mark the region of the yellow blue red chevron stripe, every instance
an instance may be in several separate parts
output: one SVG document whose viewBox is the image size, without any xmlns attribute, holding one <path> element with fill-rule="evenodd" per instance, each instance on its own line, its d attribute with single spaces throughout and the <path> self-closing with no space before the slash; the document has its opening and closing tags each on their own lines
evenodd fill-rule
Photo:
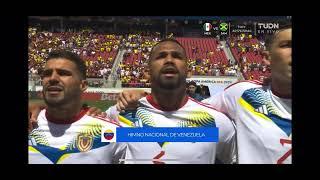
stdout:
<svg viewBox="0 0 320 180">
<path fill-rule="evenodd" d="M 267 92 L 262 89 L 257 88 L 253 88 L 245 91 L 242 96 L 238 99 L 238 103 L 245 109 L 255 115 L 258 116 L 267 121 L 272 121 L 289 136 L 290 135 L 292 131 L 291 120 L 283 118 L 279 115 L 279 113 L 277 109 L 273 104 L 270 96 Z M 268 113 L 262 113 L 254 110 L 258 108 L 263 106 L 266 106 L 267 112 Z"/>
</svg>

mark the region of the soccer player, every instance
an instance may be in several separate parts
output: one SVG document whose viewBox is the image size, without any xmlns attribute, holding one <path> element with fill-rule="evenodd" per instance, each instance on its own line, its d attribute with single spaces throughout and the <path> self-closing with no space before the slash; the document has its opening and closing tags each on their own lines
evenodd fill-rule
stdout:
<svg viewBox="0 0 320 180">
<path fill-rule="evenodd" d="M 219 127 L 219 142 L 140 142 L 128 143 L 128 147 L 126 155 L 126 163 L 162 163 L 205 164 L 214 164 L 216 158 L 223 163 L 234 163 L 236 159 L 235 130 L 234 125 L 230 119 L 222 113 L 211 107 L 189 97 L 186 92 L 187 62 L 186 51 L 178 41 L 171 39 L 165 39 L 156 44 L 151 51 L 149 62 L 150 76 L 151 80 L 151 94 L 139 100 L 140 106 L 134 111 L 128 111 L 119 115 L 115 105 L 107 110 L 108 116 L 113 119 L 117 119 L 122 122 L 128 122 L 129 125 L 147 128 L 150 127 Z"/>
<path fill-rule="evenodd" d="M 202 101 L 212 105 L 219 110 L 227 114 L 235 122 L 237 131 L 237 139 L 239 163 L 248 164 L 273 164 L 292 163 L 291 156 L 292 150 L 291 129 L 291 116 L 292 102 L 291 97 L 292 79 L 292 51 L 291 47 L 292 37 L 292 28 L 290 23 L 282 26 L 280 30 L 266 40 L 267 51 L 264 52 L 266 60 L 269 60 L 271 67 L 271 77 L 270 81 L 263 83 L 256 81 L 242 81 L 229 86 L 222 92 Z M 138 104 L 136 102 L 145 92 L 137 91 L 125 91 L 121 93 L 117 107 L 120 111 L 130 107 L 134 107 Z"/>
<path fill-rule="evenodd" d="M 86 115 L 88 108 L 83 108 L 81 102 L 81 93 L 86 90 L 87 86 L 86 75 L 86 69 L 85 65 L 78 55 L 67 51 L 62 50 L 60 51 L 54 51 L 49 54 L 42 76 L 43 84 L 43 97 L 47 108 L 41 111 L 37 119 L 38 123 L 38 127 L 32 130 L 29 135 L 29 164 L 58 164 L 62 163 L 73 164 L 103 164 L 118 163 L 120 158 L 125 154 L 125 144 L 119 143 L 111 143 L 101 142 L 101 132 L 104 127 L 111 128 L 120 126 L 118 122 L 110 120 L 106 118 L 94 117 Z"/>
<path fill-rule="evenodd" d="M 208 99 L 203 101 L 212 105 L 218 109 L 226 113 L 235 121 L 237 128 L 237 135 L 239 159 L 240 163 L 274 164 L 291 163 L 291 142 L 291 118 L 292 102 L 291 97 L 292 79 L 292 51 L 291 47 L 292 35 L 292 30 L 291 25 L 283 27 L 270 38 L 266 41 L 267 49 L 265 55 L 271 64 L 271 82 L 263 84 L 259 82 L 251 81 L 240 82 L 229 86 L 221 93 Z"/>
</svg>

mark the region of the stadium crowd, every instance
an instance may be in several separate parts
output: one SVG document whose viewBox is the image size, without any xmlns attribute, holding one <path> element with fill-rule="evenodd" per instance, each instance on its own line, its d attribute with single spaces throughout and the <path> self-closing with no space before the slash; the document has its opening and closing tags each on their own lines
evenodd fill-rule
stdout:
<svg viewBox="0 0 320 180">
<path fill-rule="evenodd" d="M 265 48 L 265 43 L 263 39 L 258 40 L 255 36 L 254 38 L 251 34 L 241 34 L 237 35 L 234 35 L 227 39 L 226 41 L 230 48 L 235 58 L 239 64 L 240 70 L 242 73 L 245 79 L 250 80 L 258 80 L 263 81 L 264 78 L 269 77 L 270 73 L 270 68 L 267 62 L 266 63 L 263 59 L 262 51 L 264 51 L 266 47 Z"/>
<path fill-rule="evenodd" d="M 150 82 L 148 81 L 147 68 L 150 51 L 155 44 L 160 41 L 160 33 L 156 32 L 157 33 L 151 33 L 145 34 L 141 33 L 125 35 L 127 36 L 123 40 L 122 38 L 122 43 L 127 52 L 123 56 L 123 62 L 119 66 L 118 70 L 118 74 L 120 74 L 121 81 L 123 87 L 150 87 Z"/>
<path fill-rule="evenodd" d="M 46 55 L 54 49 L 68 49 L 77 54 L 84 60 L 87 67 L 87 78 L 104 78 L 107 80 L 111 72 L 114 61 L 120 49 L 126 51 L 123 56 L 123 60 L 116 69 L 117 75 L 114 80 L 120 79 L 123 87 L 150 87 L 150 83 L 148 80 L 147 68 L 149 54 L 153 45 L 161 40 L 160 33 L 143 32 L 137 33 L 119 35 L 111 34 L 98 34 L 89 29 L 78 31 L 55 33 L 44 31 L 38 31 L 35 27 L 30 27 L 28 35 L 29 43 L 28 63 L 29 67 L 29 73 L 31 77 L 36 77 L 36 75 L 41 73 Z M 215 39 L 217 46 L 214 48 L 204 49 L 193 44 L 188 44 L 186 48 L 192 52 L 188 60 L 189 71 L 190 75 L 210 76 L 234 76 L 241 71 L 245 79 L 251 79 L 262 80 L 270 75 L 270 67 L 263 61 L 261 52 L 265 48 L 263 40 L 259 40 L 251 35 L 239 34 L 241 35 L 234 35 L 226 39 L 227 44 L 230 48 L 236 60 L 235 62 L 222 60 L 212 60 L 215 55 L 222 52 L 224 47 L 219 41 Z M 103 87 L 103 81 L 97 81 L 90 82 L 90 86 L 99 87 Z"/>
<path fill-rule="evenodd" d="M 118 51 L 120 43 L 121 36 L 116 36 L 113 34 L 98 34 L 94 33 L 90 30 L 85 30 L 78 32 L 69 32 L 55 33 L 43 31 L 38 32 L 36 28 L 30 28 L 28 36 L 29 40 L 29 52 L 28 56 L 29 72 L 31 74 L 40 74 L 44 64 L 44 60 L 47 54 L 53 50 L 58 49 L 67 49 L 81 56 L 82 59 L 84 59 L 87 67 L 87 77 L 92 77 L 96 78 L 105 76 L 106 77 L 110 74 L 113 63 Z"/>
</svg>

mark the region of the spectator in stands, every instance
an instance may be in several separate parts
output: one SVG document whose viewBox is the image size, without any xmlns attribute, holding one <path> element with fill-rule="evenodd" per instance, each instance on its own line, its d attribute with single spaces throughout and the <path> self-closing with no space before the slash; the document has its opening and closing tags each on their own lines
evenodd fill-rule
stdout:
<svg viewBox="0 0 320 180">
<path fill-rule="evenodd" d="M 199 101 L 203 100 L 204 98 L 198 93 L 196 93 L 197 87 L 196 83 L 194 81 L 190 81 L 187 85 L 187 94 L 194 99 L 195 99 Z"/>
<path fill-rule="evenodd" d="M 216 69 L 215 77 L 216 76 L 220 76 L 220 69 Z"/>
<path fill-rule="evenodd" d="M 30 68 L 32 69 L 29 70 L 29 73 L 31 73 L 31 75 L 37 75 L 38 73 L 37 67 L 36 69 L 34 66 Z"/>
<path fill-rule="evenodd" d="M 196 61 L 196 65 L 200 65 L 202 61 L 200 58 L 197 58 Z"/>
<path fill-rule="evenodd" d="M 200 85 L 200 94 L 204 100 L 205 99 L 206 99 L 210 97 L 210 92 L 208 86 L 204 86 Z"/>
<path fill-rule="evenodd" d="M 199 52 L 199 48 L 200 47 L 196 46 L 195 51 L 196 54 L 200 53 Z"/>
<path fill-rule="evenodd" d="M 192 48 L 192 54 L 196 54 L 196 47 L 192 45 L 191 50 Z"/>
<path fill-rule="evenodd" d="M 219 44 L 216 49 L 216 51 L 220 51 L 221 49 L 220 50 L 221 46 Z"/>
</svg>

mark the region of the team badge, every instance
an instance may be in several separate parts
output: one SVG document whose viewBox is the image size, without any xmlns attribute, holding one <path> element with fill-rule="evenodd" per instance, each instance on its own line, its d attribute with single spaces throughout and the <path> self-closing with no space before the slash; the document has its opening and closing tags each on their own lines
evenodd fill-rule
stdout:
<svg viewBox="0 0 320 180">
<path fill-rule="evenodd" d="M 81 152 L 85 152 L 89 151 L 92 147 L 93 143 L 93 139 L 92 135 L 86 134 L 82 134 L 84 133 L 80 134 L 79 134 L 77 138 L 77 147 Z"/>
</svg>

